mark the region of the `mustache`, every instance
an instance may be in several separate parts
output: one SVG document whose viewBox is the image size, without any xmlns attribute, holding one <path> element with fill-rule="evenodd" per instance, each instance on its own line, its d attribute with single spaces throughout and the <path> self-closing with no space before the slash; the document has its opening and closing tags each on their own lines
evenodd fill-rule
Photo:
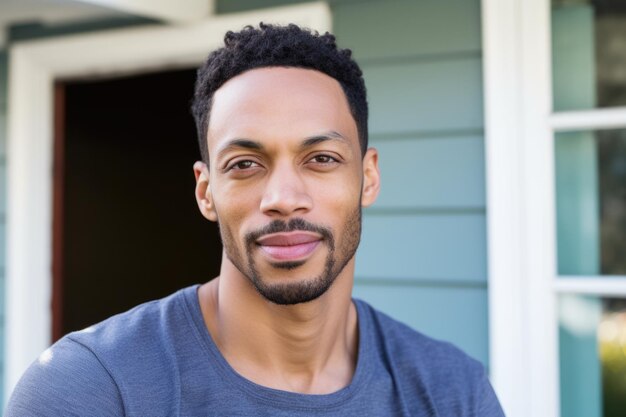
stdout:
<svg viewBox="0 0 626 417">
<path fill-rule="evenodd" d="M 265 226 L 256 230 L 250 232 L 245 235 L 245 239 L 248 249 L 261 237 L 268 234 L 289 232 L 296 231 L 306 231 L 316 233 L 323 237 L 328 243 L 331 249 L 334 249 L 334 239 L 331 230 L 327 227 L 311 223 L 301 218 L 293 218 L 287 222 L 280 220 L 274 220 Z"/>
</svg>

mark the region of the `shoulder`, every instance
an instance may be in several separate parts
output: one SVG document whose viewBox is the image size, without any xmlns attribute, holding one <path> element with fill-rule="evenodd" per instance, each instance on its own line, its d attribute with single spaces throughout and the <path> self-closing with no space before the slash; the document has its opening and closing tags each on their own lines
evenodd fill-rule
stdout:
<svg viewBox="0 0 626 417">
<path fill-rule="evenodd" d="M 181 360 L 197 345 L 193 336 L 198 330 L 191 325 L 190 310 L 187 301 L 195 291 L 195 287 L 189 287 L 162 299 L 143 304 L 81 331 L 68 334 L 67 338 L 84 346 L 92 352 L 113 377 L 119 387 L 123 397 L 134 396 L 141 392 L 142 397 L 157 399 L 162 398 L 162 389 L 175 390 L 178 382 L 177 367 Z"/>
<path fill-rule="evenodd" d="M 122 415 L 125 400 L 136 397 L 139 392 L 143 398 L 155 399 L 163 398 L 164 380 L 173 388 L 177 381 L 175 373 L 177 350 L 187 349 L 194 339 L 190 335 L 188 311 L 186 299 L 195 287 L 189 287 L 162 299 L 146 303 L 77 332 L 70 333 L 44 352 L 40 358 L 31 365 L 18 384 L 10 401 L 11 416 L 38 415 L 32 407 L 59 407 L 59 410 L 74 410 L 75 405 L 81 412 L 41 413 L 45 415 L 119 415 L 113 409 L 104 407 L 100 400 L 111 402 Z M 90 412 L 82 407 L 94 406 L 104 411 Z"/>
<path fill-rule="evenodd" d="M 370 330 L 379 338 L 379 342 L 384 344 L 384 350 L 390 355 L 397 359 L 423 367 L 430 373 L 448 372 L 454 370 L 457 374 L 462 372 L 471 374 L 480 373 L 483 367 L 480 363 L 451 343 L 435 339 L 425 335 L 403 323 L 378 310 L 361 300 L 356 300 L 363 312 L 369 316 L 371 323 Z"/>
<path fill-rule="evenodd" d="M 11 417 L 24 416 L 61 416 L 69 415 L 116 416 L 124 414 L 120 393 L 114 380 L 97 358 L 88 348 L 68 338 L 64 338 L 48 349 L 32 364 L 20 380 L 9 401 L 6 415 Z"/>
<path fill-rule="evenodd" d="M 370 331 L 374 333 L 377 351 L 399 385 L 410 391 L 409 396 L 416 392 L 427 393 L 429 402 L 443 415 L 466 415 L 499 416 L 503 415 L 482 363 L 476 360 L 451 343 L 434 339 L 419 332 L 379 311 L 362 301 L 357 300 L 361 305 L 361 310 L 371 318 Z M 475 414 L 478 409 L 482 414 Z"/>
</svg>

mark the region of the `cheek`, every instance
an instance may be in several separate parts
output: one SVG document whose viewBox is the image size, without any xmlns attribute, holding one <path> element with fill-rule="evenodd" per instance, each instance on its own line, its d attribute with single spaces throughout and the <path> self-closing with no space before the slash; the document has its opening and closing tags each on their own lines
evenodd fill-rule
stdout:
<svg viewBox="0 0 626 417">
<path fill-rule="evenodd" d="M 242 233 L 242 228 L 245 229 L 245 221 L 253 216 L 258 210 L 260 203 L 254 190 L 246 189 L 242 189 L 239 187 L 225 186 L 227 187 L 217 187 L 213 193 L 213 199 L 220 227 L 224 227 L 228 229 L 230 233 L 236 236 Z"/>
<path fill-rule="evenodd" d="M 356 172 L 354 169 L 350 169 L 348 173 L 344 171 L 341 175 L 337 175 L 330 179 L 326 179 L 315 186 L 317 187 L 316 194 L 327 200 L 335 200 L 339 205 L 348 201 L 357 201 L 360 199 L 362 184 L 360 172 Z"/>
<path fill-rule="evenodd" d="M 354 180 L 347 181 L 335 180 L 331 187 L 326 183 L 320 185 L 315 192 L 317 196 L 316 201 L 317 206 L 325 211 L 329 219 L 336 217 L 339 213 L 350 213 L 354 211 L 356 207 L 360 207 L 360 198 L 361 194 L 360 181 L 358 183 Z"/>
</svg>

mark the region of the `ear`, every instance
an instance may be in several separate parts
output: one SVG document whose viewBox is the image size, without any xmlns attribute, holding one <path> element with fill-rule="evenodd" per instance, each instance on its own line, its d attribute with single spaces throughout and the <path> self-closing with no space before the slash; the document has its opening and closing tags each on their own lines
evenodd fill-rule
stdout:
<svg viewBox="0 0 626 417">
<path fill-rule="evenodd" d="M 361 204 L 363 207 L 367 207 L 373 204 L 376 200 L 380 190 L 380 173 L 378 163 L 378 151 L 374 148 L 369 148 L 366 153 L 363 159 L 363 185 L 361 199 Z"/>
<path fill-rule="evenodd" d="M 217 221 L 217 215 L 213 203 L 210 189 L 209 174 L 209 170 L 207 166 L 204 162 L 199 161 L 195 162 L 193 167 L 196 181 L 195 194 L 196 200 L 200 211 L 204 217 L 211 221 Z"/>
</svg>

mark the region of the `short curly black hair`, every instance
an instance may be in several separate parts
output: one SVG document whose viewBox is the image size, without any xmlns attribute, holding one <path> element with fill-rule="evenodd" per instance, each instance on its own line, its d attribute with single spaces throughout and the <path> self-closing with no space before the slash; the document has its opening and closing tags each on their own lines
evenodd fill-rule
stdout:
<svg viewBox="0 0 626 417">
<path fill-rule="evenodd" d="M 196 123 L 200 152 L 203 160 L 208 163 L 207 133 L 212 100 L 215 91 L 230 79 L 251 69 L 276 66 L 281 67 L 293 67 L 317 70 L 337 80 L 345 93 L 351 112 L 356 124 L 362 153 L 364 156 L 368 143 L 368 109 L 365 85 L 361 70 L 352 57 L 351 49 L 338 49 L 334 35 L 327 32 L 321 35 L 293 24 L 283 26 L 260 23 L 259 28 L 248 26 L 238 32 L 227 31 L 224 40 L 224 46 L 210 53 L 204 65 L 198 69 L 194 95 L 191 108 Z"/>
</svg>

